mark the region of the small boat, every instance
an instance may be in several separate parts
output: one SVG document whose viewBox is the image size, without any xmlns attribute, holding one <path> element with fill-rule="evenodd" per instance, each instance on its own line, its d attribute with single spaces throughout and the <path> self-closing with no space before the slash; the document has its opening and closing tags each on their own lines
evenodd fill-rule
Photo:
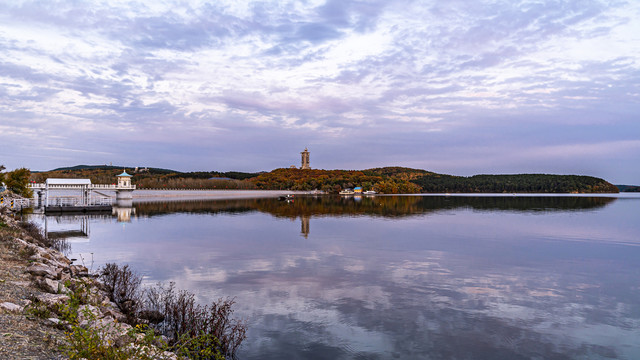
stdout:
<svg viewBox="0 0 640 360">
<path fill-rule="evenodd" d="M 365 195 L 372 195 L 377 194 L 376 191 L 372 190 L 369 190 L 362 193 Z"/>
<path fill-rule="evenodd" d="M 341 195 L 352 195 L 356 193 L 351 189 L 345 189 L 341 191 L 338 193 Z"/>
<path fill-rule="evenodd" d="M 282 195 L 278 197 L 278 200 L 283 201 L 290 201 L 294 199 L 294 195 L 290 194 L 286 194 L 288 195 Z"/>
</svg>

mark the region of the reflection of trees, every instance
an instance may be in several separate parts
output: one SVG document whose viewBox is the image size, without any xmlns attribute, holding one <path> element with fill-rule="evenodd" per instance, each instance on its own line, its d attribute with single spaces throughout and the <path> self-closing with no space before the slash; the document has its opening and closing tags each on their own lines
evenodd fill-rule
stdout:
<svg viewBox="0 0 640 360">
<path fill-rule="evenodd" d="M 290 203 L 271 198 L 249 199 L 176 201 L 135 203 L 137 214 L 143 216 L 151 216 L 177 212 L 214 214 L 219 213 L 240 213 L 254 211 L 268 213 L 277 217 L 296 218 L 302 216 L 368 216 L 399 217 L 423 214 L 443 210 L 463 208 L 485 211 L 513 211 L 536 212 L 565 211 L 580 211 L 604 207 L 616 198 L 594 197 L 499 197 L 482 196 L 478 197 L 444 196 L 401 196 L 347 197 L 330 196 L 310 197 L 300 196 Z"/>
</svg>

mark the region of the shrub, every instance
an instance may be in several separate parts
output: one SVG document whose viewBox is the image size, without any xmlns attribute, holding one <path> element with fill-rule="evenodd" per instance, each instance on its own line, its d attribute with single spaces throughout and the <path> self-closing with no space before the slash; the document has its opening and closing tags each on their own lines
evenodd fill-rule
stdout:
<svg viewBox="0 0 640 360">
<path fill-rule="evenodd" d="M 18 224 L 22 229 L 38 243 L 42 245 L 46 244 L 47 240 L 41 228 L 36 224 L 32 222 L 22 221 L 18 223 Z"/>
<path fill-rule="evenodd" d="M 86 327 L 80 326 L 75 322 L 71 322 L 71 331 L 65 332 L 67 343 L 62 347 L 71 360 L 90 359 L 115 360 L 126 360 L 130 359 L 147 360 L 152 360 L 163 359 L 158 350 L 153 351 L 150 346 L 158 342 L 158 338 L 154 335 L 152 331 L 146 331 L 141 327 L 135 327 L 128 331 L 125 336 L 115 340 L 108 335 L 110 331 L 110 326 L 106 325 L 95 327 L 88 326 Z M 83 314 L 90 322 L 95 322 L 97 318 L 94 314 L 87 310 Z M 76 308 L 75 316 L 78 316 Z M 143 337 L 138 337 L 141 333 Z"/>
<path fill-rule="evenodd" d="M 30 247 L 27 246 L 23 247 L 19 250 L 18 255 L 23 259 L 28 259 L 37 253 L 36 249 L 34 247 Z"/>
<path fill-rule="evenodd" d="M 208 305 L 203 306 L 196 303 L 194 294 L 187 291 L 176 291 L 173 282 L 167 287 L 160 285 L 150 288 L 146 292 L 146 307 L 162 313 L 165 319 L 154 327 L 170 338 L 169 344 L 178 350 L 192 353 L 204 346 L 208 348 L 214 347 L 219 351 L 209 351 L 210 355 L 205 359 L 217 359 L 219 353 L 225 356 L 235 357 L 235 353 L 246 336 L 246 323 L 232 319 L 234 300 L 221 298 Z"/>
<path fill-rule="evenodd" d="M 24 312 L 27 317 L 32 317 L 44 319 L 51 317 L 51 312 L 45 303 L 41 303 L 35 297 L 29 305 L 25 307 Z"/>
<path fill-rule="evenodd" d="M 187 291 L 176 291 L 174 282 L 166 286 L 159 284 L 140 291 L 141 277 L 133 272 L 128 265 L 121 266 L 111 263 L 105 265 L 100 276 L 110 297 L 127 317 L 127 322 L 134 326 L 140 316 L 151 323 L 150 327 L 169 338 L 168 344 L 172 350 L 180 355 L 195 359 L 222 359 L 226 356 L 234 357 L 237 350 L 246 336 L 246 323 L 232 319 L 234 300 L 221 298 L 208 305 L 203 306 L 196 303 L 194 294 Z"/>
<path fill-rule="evenodd" d="M 107 263 L 104 267 L 100 275 L 100 277 L 110 298 L 119 308 L 127 318 L 127 322 L 134 326 L 136 322 L 136 315 L 139 307 L 141 296 L 140 286 L 142 278 L 131 270 L 127 264 L 122 267 L 114 263 Z"/>
</svg>

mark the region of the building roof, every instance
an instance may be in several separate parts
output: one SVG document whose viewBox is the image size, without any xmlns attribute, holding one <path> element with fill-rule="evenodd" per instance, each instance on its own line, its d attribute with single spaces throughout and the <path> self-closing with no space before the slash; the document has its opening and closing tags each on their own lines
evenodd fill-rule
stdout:
<svg viewBox="0 0 640 360">
<path fill-rule="evenodd" d="M 132 175 L 127 174 L 126 171 L 123 171 L 123 173 L 116 176 L 121 177 L 132 177 Z"/>
<path fill-rule="evenodd" d="M 88 185 L 92 184 L 90 179 L 78 179 L 58 178 L 50 178 L 46 179 L 46 184 L 49 185 Z"/>
</svg>

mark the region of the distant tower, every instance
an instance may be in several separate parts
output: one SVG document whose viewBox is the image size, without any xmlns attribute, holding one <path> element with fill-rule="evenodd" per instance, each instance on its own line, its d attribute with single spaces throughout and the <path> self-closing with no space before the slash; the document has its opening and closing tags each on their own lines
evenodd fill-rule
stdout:
<svg viewBox="0 0 640 360">
<path fill-rule="evenodd" d="M 301 169 L 311 169 L 310 166 L 310 154 L 307 148 L 304 148 L 306 149 L 302 152 L 301 153 L 302 158 L 301 159 Z"/>
</svg>

